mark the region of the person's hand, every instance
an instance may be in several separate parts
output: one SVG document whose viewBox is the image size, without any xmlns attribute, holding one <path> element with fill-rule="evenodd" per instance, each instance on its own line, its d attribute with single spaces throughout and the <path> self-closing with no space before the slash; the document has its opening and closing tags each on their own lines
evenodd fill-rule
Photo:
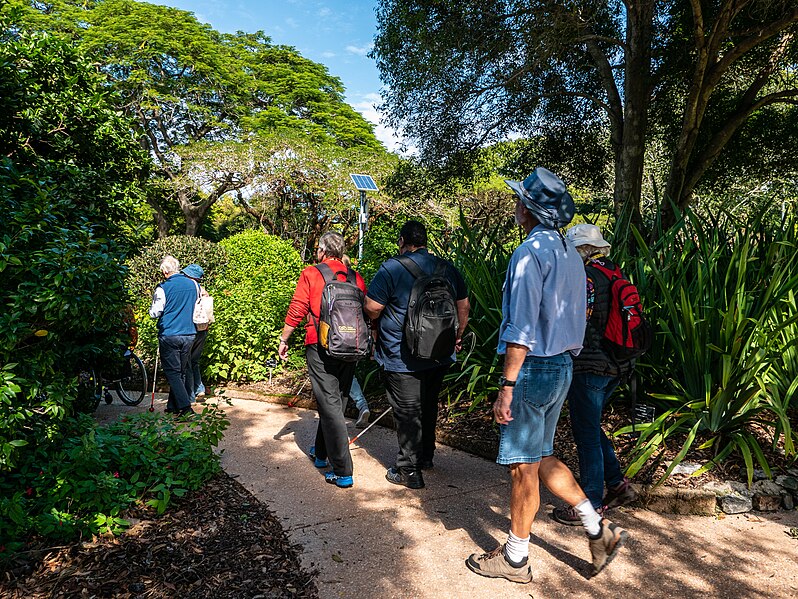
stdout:
<svg viewBox="0 0 798 599">
<path fill-rule="evenodd" d="M 502 387 L 499 391 L 499 395 L 493 406 L 494 419 L 499 424 L 507 424 L 513 420 L 511 413 L 511 406 L 513 391 L 513 387 Z"/>
<path fill-rule="evenodd" d="M 457 337 L 455 345 L 455 352 L 459 353 L 462 349 L 462 341 L 461 337 Z"/>
<path fill-rule="evenodd" d="M 278 356 L 285 362 L 288 358 L 288 347 L 286 342 L 281 339 L 278 346 Z"/>
</svg>

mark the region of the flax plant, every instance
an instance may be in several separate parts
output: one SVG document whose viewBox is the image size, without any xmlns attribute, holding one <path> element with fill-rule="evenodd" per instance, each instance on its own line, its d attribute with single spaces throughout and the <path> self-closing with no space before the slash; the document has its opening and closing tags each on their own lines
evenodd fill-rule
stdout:
<svg viewBox="0 0 798 599">
<path fill-rule="evenodd" d="M 771 470 L 753 430 L 755 424 L 771 432 L 774 446 L 783 438 L 786 455 L 795 455 L 794 432 L 788 417 L 789 404 L 796 391 L 796 326 L 795 292 L 798 287 L 798 257 L 794 219 L 769 230 L 761 214 L 744 225 L 731 219 L 705 220 L 688 210 L 677 224 L 662 234 L 655 245 L 647 246 L 639 233 L 633 229 L 640 253 L 636 260 L 627 260 L 625 265 L 644 297 L 656 332 L 654 346 L 638 367 L 650 396 L 659 404 L 660 414 L 652 424 L 643 427 L 627 474 L 633 476 L 665 445 L 681 442 L 681 447 L 659 482 L 663 481 L 693 448 L 713 450 L 713 457 L 694 475 L 698 476 L 719 463 L 736 450 L 745 461 L 750 485 L 755 462 L 769 474 Z M 631 431 L 627 427 L 616 434 Z"/>
<path fill-rule="evenodd" d="M 501 320 L 502 288 L 513 245 L 509 238 L 514 230 L 505 223 L 492 227 L 470 226 L 461 213 L 459 227 L 448 240 L 448 247 L 442 248 L 441 254 L 450 259 L 463 275 L 467 285 L 471 307 L 467 333 L 464 338 L 464 348 L 458 357 L 458 363 L 447 376 L 446 383 L 449 390 L 449 405 L 455 404 L 465 397 L 470 397 L 469 411 L 481 404 L 490 394 L 496 392 L 500 368 L 496 351 Z"/>
</svg>

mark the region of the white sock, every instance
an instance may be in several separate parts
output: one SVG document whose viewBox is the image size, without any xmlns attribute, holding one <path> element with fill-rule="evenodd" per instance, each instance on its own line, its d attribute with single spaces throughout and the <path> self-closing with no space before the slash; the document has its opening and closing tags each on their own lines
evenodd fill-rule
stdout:
<svg viewBox="0 0 798 599">
<path fill-rule="evenodd" d="M 516 536 L 510 531 L 505 548 L 506 557 L 514 563 L 519 563 L 524 561 L 528 556 L 528 552 L 529 536 L 523 539 Z"/>
<path fill-rule="evenodd" d="M 595 537 L 601 531 L 601 517 L 593 507 L 589 499 L 585 499 L 575 506 L 575 508 L 581 519 L 584 528 L 588 535 Z"/>
</svg>

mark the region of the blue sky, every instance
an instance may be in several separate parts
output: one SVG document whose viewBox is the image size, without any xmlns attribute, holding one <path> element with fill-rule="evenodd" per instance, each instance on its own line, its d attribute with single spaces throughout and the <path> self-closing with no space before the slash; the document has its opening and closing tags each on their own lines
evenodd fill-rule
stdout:
<svg viewBox="0 0 798 599">
<path fill-rule="evenodd" d="M 366 56 L 372 45 L 376 30 L 375 4 L 373 0 L 185 0 L 169 0 L 158 3 L 194 12 L 198 20 L 222 32 L 253 31 L 262 30 L 277 44 L 293 46 L 306 58 L 325 65 L 330 73 L 340 78 L 346 89 L 346 100 L 369 120 L 377 125 L 374 133 L 390 149 L 395 149 L 396 141 L 388 129 L 378 124 L 379 116 L 373 105 L 379 102 L 380 83 L 375 62 Z"/>
</svg>

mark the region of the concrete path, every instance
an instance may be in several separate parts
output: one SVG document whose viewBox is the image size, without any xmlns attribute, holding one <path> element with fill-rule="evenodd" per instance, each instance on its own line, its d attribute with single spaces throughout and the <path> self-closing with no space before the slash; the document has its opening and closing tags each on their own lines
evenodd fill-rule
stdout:
<svg viewBox="0 0 798 599">
<path fill-rule="evenodd" d="M 303 567 L 318 571 L 317 584 L 321 598 L 465 598 L 469 599 L 575 597 L 798 597 L 798 541 L 784 533 L 798 524 L 798 511 L 728 517 L 669 516 L 639 509 L 615 510 L 611 518 L 630 531 L 631 539 L 611 565 L 595 579 L 588 579 L 590 554 L 581 527 L 565 527 L 548 518 L 555 499 L 545 494 L 531 537 L 530 558 L 535 578 L 528 586 L 477 576 L 464 567 L 464 559 L 474 551 L 490 550 L 505 539 L 508 528 L 509 477 L 505 468 L 483 459 L 439 445 L 433 472 L 425 473 L 426 489 L 414 491 L 389 484 L 384 478 L 386 468 L 392 465 L 396 450 L 395 432 L 376 426 L 353 447 L 355 487 L 344 490 L 325 483 L 322 474 L 305 455 L 314 438 L 318 415 L 313 411 L 236 398 L 226 410 L 232 423 L 223 443 L 222 467 L 277 513 L 293 542 L 303 546 Z M 116 406 L 101 406 L 98 412 L 110 411 Z"/>
</svg>

